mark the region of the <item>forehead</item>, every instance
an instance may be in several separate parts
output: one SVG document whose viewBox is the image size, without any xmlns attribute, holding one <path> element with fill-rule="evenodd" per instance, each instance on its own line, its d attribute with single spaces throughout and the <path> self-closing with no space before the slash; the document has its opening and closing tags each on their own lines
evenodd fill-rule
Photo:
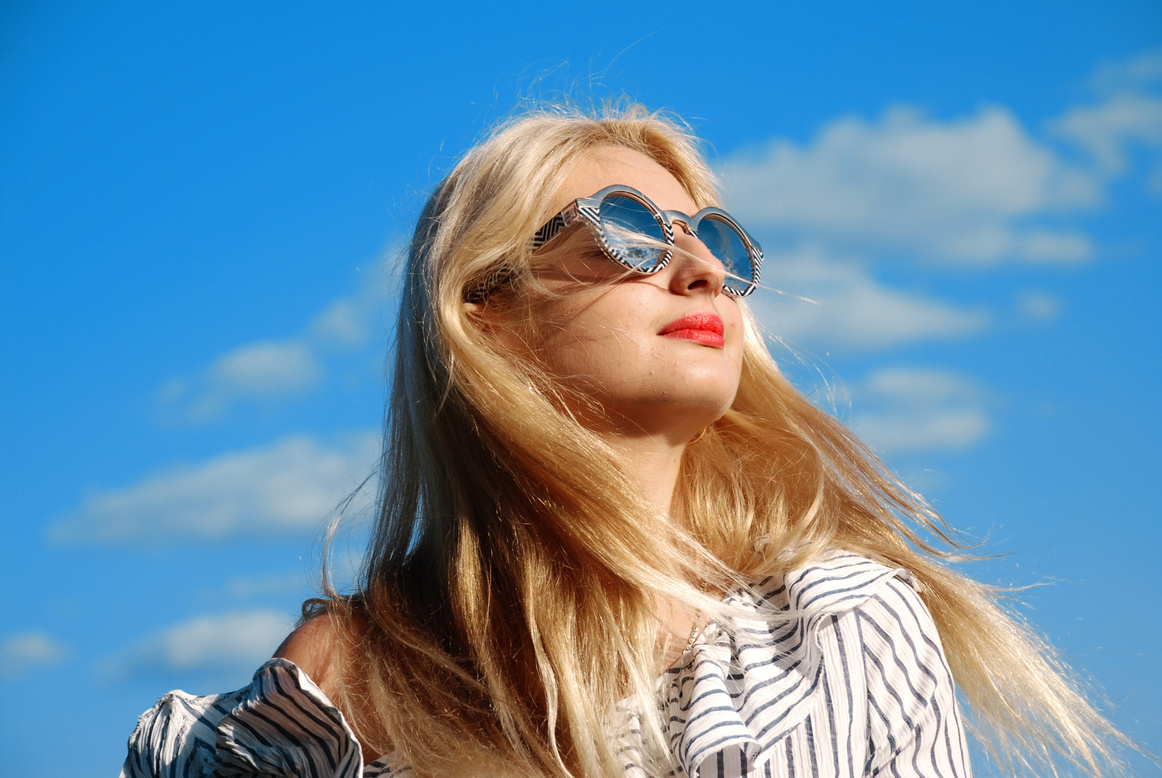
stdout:
<svg viewBox="0 0 1162 778">
<path fill-rule="evenodd" d="M 590 196 L 608 186 L 615 184 L 627 185 L 643 193 L 663 210 L 675 210 L 690 214 L 698 210 L 689 194 L 674 176 L 654 160 L 639 152 L 627 148 L 610 146 L 596 148 L 586 153 L 565 179 L 557 193 L 552 206 L 553 213 L 559 211 L 575 199 Z"/>
</svg>

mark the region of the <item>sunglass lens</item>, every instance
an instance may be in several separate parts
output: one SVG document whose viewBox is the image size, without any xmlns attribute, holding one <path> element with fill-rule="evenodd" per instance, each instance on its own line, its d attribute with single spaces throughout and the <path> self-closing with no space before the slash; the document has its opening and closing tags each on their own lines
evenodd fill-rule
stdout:
<svg viewBox="0 0 1162 778">
<path fill-rule="evenodd" d="M 753 282 L 753 265 L 751 256 L 739 232 L 731 224 L 712 214 L 704 217 L 698 226 L 698 237 L 714 256 L 722 262 L 726 270 L 725 288 L 733 294 L 740 295 L 746 293 Z"/>
<path fill-rule="evenodd" d="M 661 258 L 666 248 L 663 230 L 656 216 L 647 206 L 635 199 L 627 196 L 615 194 L 606 197 L 600 205 L 600 216 L 606 241 L 610 249 L 622 263 L 641 272 L 649 273 L 657 269 Z"/>
</svg>

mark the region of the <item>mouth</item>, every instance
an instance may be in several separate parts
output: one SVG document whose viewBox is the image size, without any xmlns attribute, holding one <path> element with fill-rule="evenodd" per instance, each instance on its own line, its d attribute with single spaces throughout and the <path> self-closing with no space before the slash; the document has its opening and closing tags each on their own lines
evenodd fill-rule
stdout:
<svg viewBox="0 0 1162 778">
<path fill-rule="evenodd" d="M 725 345 L 724 336 L 724 324 L 722 318 L 715 314 L 709 313 L 697 313 L 682 317 L 666 325 L 659 331 L 658 335 L 665 337 L 687 340 L 704 345 L 722 349 Z"/>
</svg>

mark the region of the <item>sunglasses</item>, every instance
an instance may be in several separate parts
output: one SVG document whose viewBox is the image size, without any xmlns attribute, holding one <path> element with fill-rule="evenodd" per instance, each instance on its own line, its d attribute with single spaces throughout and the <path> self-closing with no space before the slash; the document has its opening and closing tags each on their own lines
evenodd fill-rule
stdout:
<svg viewBox="0 0 1162 778">
<path fill-rule="evenodd" d="M 690 216 L 678 211 L 663 211 L 639 191 L 624 185 L 611 185 L 591 196 L 577 199 L 550 220 L 536 232 L 530 244 L 534 253 L 550 245 L 568 229 L 579 222 L 587 225 L 605 254 L 629 270 L 645 274 L 658 273 L 671 261 L 675 244 L 674 223 L 683 223 L 686 232 L 700 240 L 726 268 L 724 291 L 735 298 L 751 294 L 758 282 L 763 255 L 760 245 L 726 212 L 716 207 L 707 207 Z"/>
</svg>

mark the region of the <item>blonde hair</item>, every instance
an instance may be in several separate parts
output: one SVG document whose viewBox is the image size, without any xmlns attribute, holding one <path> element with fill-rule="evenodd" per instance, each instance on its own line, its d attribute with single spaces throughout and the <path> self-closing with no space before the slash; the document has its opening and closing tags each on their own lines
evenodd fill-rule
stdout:
<svg viewBox="0 0 1162 778">
<path fill-rule="evenodd" d="M 563 177 L 594 149 L 611 146 L 639 151 L 672 173 L 700 208 L 717 202 L 715 182 L 690 131 L 676 121 L 629 106 L 596 118 L 563 110 L 536 112 L 510 122 L 468 153 L 433 194 L 419 219 L 409 254 L 397 335 L 397 354 L 382 466 L 378 520 L 355 595 L 329 593 L 326 606 L 342 637 L 338 698 L 352 716 L 363 745 L 407 763 L 420 775 L 612 775 L 622 770 L 609 725 L 622 700 L 634 702 L 648 750 L 660 770 L 668 759 L 653 690 L 661 623 L 654 606 L 659 595 L 715 615 L 722 589 L 800 567 L 827 549 L 846 549 L 910 571 L 920 583 L 979 739 L 1000 760 L 1029 770 L 1065 759 L 1096 776 L 1116 762 L 1111 743 L 1124 740 L 1089 703 L 1051 649 L 998 605 L 998 592 L 948 569 L 956 544 L 933 509 L 905 487 L 838 421 L 811 405 L 780 373 L 752 323 L 747 326 L 740 388 L 731 409 L 685 452 L 675 505 L 682 526 L 659 515 L 629 484 L 612 450 L 568 413 L 563 390 L 531 359 L 518 356 L 484 326 L 468 301 L 477 290 L 497 288 L 486 304 L 518 313 L 536 295 L 528 239 L 546 221 Z"/>
</svg>

